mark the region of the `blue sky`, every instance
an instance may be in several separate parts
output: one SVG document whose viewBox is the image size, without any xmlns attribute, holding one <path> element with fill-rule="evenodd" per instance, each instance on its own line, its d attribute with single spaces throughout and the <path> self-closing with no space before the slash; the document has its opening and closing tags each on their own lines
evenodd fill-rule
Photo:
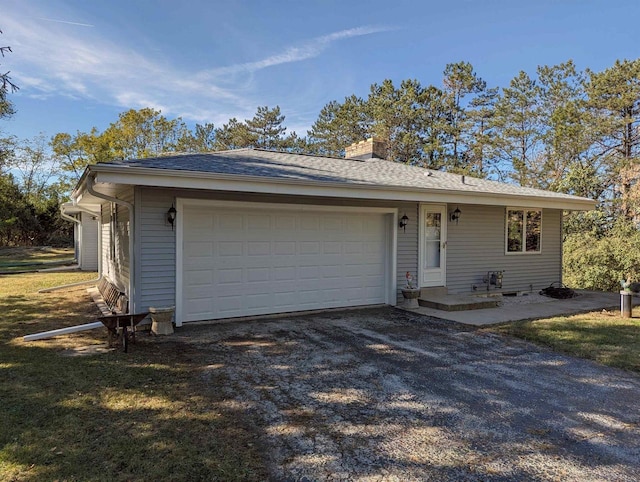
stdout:
<svg viewBox="0 0 640 482">
<path fill-rule="evenodd" d="M 115 0 L 3 0 L 0 43 L 11 46 L 14 52 L 0 61 L 2 72 L 9 70 L 20 91 L 11 96 L 18 113 L 10 120 L 0 122 L 0 131 L 23 138 L 45 133 L 88 131 L 94 126 L 101 130 L 117 119 L 117 114 L 131 108 L 154 107 L 170 118 L 181 116 L 188 124 L 212 122 L 219 126 L 230 118 L 250 119 L 259 105 L 280 106 L 289 129 L 304 135 L 325 104 L 352 94 L 366 96 L 371 84 L 389 78 L 397 82 L 415 77 L 424 85 L 440 85 L 445 64 L 464 60 L 472 63 L 477 73 L 492 86 L 505 86 L 521 69 L 533 75 L 538 65 L 553 65 L 573 58 L 579 68 L 606 69 L 617 59 L 639 58 L 640 32 L 633 24 L 640 14 L 640 2 L 633 0 L 538 0 L 360 1 L 338 0 L 297 1 Z"/>
</svg>

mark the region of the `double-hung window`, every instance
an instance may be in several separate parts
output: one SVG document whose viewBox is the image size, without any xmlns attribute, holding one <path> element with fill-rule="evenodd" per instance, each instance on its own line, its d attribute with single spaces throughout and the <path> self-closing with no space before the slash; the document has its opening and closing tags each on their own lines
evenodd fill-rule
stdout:
<svg viewBox="0 0 640 482">
<path fill-rule="evenodd" d="M 516 254 L 520 253 L 529 254 L 541 253 L 542 229 L 542 209 L 507 208 L 506 215 L 506 254 Z"/>
</svg>

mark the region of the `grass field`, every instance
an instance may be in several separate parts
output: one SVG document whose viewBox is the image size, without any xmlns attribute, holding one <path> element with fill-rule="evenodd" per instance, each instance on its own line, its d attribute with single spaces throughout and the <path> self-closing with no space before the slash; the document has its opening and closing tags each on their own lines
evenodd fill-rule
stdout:
<svg viewBox="0 0 640 482">
<path fill-rule="evenodd" d="M 0 480 L 32 481 L 53 480 L 262 480 L 266 478 L 255 431 L 247 416 L 222 396 L 217 388 L 226 380 L 202 376 L 203 367 L 207 366 L 205 354 L 165 339 L 162 344 L 143 334 L 128 354 L 115 350 L 88 356 L 72 356 L 79 347 L 106 346 L 106 328 L 26 344 L 21 337 L 26 334 L 93 321 L 98 312 L 83 288 L 38 295 L 37 289 L 93 278 L 95 273 L 52 273 L 0 276 L 0 390 L 2 413 L 0 425 Z"/>
<path fill-rule="evenodd" d="M 633 312 L 633 318 L 627 319 L 621 318 L 618 311 L 614 312 L 595 312 L 564 317 L 556 317 L 543 320 L 516 322 L 487 328 L 487 330 L 521 338 L 550 347 L 555 350 L 575 356 L 594 360 L 603 364 L 640 373 L 640 308 L 635 308 Z"/>
<path fill-rule="evenodd" d="M 73 248 L 33 247 L 0 247 L 0 273 L 7 273 L 31 271 L 36 271 L 40 269 L 56 267 L 72 264 L 74 261 L 74 253 Z"/>
</svg>

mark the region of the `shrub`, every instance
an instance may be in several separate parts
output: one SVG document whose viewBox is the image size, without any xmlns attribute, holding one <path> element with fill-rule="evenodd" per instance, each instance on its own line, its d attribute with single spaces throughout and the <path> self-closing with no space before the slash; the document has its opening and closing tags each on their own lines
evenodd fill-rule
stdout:
<svg viewBox="0 0 640 482">
<path fill-rule="evenodd" d="M 630 277 L 634 281 L 640 281 L 640 231 L 630 224 L 624 223 L 618 223 L 605 235 L 599 236 L 595 233 L 574 233 L 567 235 L 564 243 L 563 266 L 565 284 L 574 288 L 607 291 L 618 291 L 620 287 L 620 280 Z"/>
</svg>

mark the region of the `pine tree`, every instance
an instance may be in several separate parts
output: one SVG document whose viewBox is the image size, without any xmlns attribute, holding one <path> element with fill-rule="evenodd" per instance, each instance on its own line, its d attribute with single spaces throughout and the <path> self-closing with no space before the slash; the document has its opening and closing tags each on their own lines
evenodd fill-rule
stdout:
<svg viewBox="0 0 640 482">
<path fill-rule="evenodd" d="M 468 165 L 469 156 L 466 151 L 470 147 L 465 145 L 465 135 L 471 128 L 469 114 L 466 108 L 468 101 L 468 96 L 481 94 L 486 88 L 486 82 L 476 75 L 471 64 L 467 62 L 459 62 L 446 65 L 444 72 L 443 88 L 446 116 L 445 132 L 447 147 L 447 163 L 449 171 L 462 172 L 472 172 Z"/>
<path fill-rule="evenodd" d="M 492 126 L 495 130 L 495 150 L 498 161 L 496 165 L 499 176 L 502 180 L 510 179 L 523 186 L 537 185 L 536 169 L 542 150 L 542 133 L 540 102 L 540 90 L 535 81 L 528 76 L 525 72 L 521 71 L 510 83 L 509 87 L 503 88 L 501 94 L 496 103 Z"/>
<path fill-rule="evenodd" d="M 589 108 L 596 121 L 595 127 L 598 138 L 597 146 L 598 154 L 605 162 L 615 194 L 614 199 L 622 216 L 629 220 L 640 221 L 638 173 L 640 137 L 640 58 L 633 61 L 617 61 L 611 68 L 599 73 L 587 71 L 589 77 L 586 87 Z"/>
<path fill-rule="evenodd" d="M 317 119 L 307 133 L 308 145 L 311 151 L 318 154 L 340 157 L 344 156 L 345 147 L 371 136 L 371 118 L 364 100 L 353 95 L 346 98 L 343 103 L 331 101 L 322 108 Z"/>
<path fill-rule="evenodd" d="M 253 147 L 263 149 L 278 150 L 286 147 L 286 140 L 284 135 L 287 128 L 282 125 L 286 117 L 281 114 L 279 106 L 269 110 L 268 106 L 258 107 L 256 113 L 253 118 L 245 121 L 248 138 L 248 144 Z"/>
</svg>

